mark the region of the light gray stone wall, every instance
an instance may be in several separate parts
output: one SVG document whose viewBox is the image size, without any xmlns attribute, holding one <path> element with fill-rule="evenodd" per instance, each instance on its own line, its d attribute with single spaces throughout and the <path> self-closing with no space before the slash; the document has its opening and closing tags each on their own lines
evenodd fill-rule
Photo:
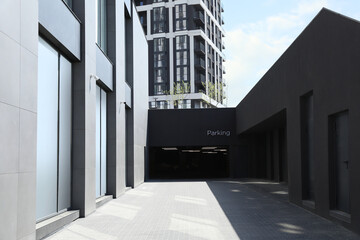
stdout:
<svg viewBox="0 0 360 240">
<path fill-rule="evenodd" d="M 84 217 L 95 211 L 95 201 L 96 197 L 95 192 L 95 178 L 96 135 L 95 131 L 96 127 L 96 79 L 90 76 L 96 74 L 96 46 L 95 42 L 96 36 L 96 29 L 95 0 L 88 0 L 84 1 L 73 1 L 73 8 L 82 23 L 81 34 L 81 58 L 81 62 L 73 63 L 73 129 L 72 182 L 72 209 L 80 209 L 80 216 Z"/>
<path fill-rule="evenodd" d="M 46 28 L 49 24 L 44 16 L 39 30 L 39 15 L 38 0 L 2 0 L 0 10 L 0 147 L 0 239 L 10 240 L 15 239 L 36 239 L 36 183 L 37 101 L 38 41 L 39 33 L 72 61 L 73 97 L 72 152 L 72 190 L 71 209 L 80 210 L 80 216 L 85 217 L 95 211 L 96 207 L 95 185 L 96 113 L 96 79 L 89 76 L 97 74 L 96 42 L 96 29 L 95 0 L 85 0 L 73 1 L 73 10 L 81 24 L 80 33 L 81 38 L 63 40 L 61 35 L 57 29 Z M 108 158 L 108 193 L 118 198 L 124 191 L 126 182 L 125 147 L 125 55 L 125 1 L 114 1 L 108 3 L 115 5 L 108 37 L 114 40 L 109 42 L 109 49 L 114 50 L 108 55 L 114 66 L 114 81 L 113 92 L 108 92 L 108 125 L 114 133 L 108 136 Z M 134 85 L 133 89 L 134 123 L 134 186 L 138 185 L 144 181 L 144 148 L 146 144 L 148 85 L 147 70 L 143 68 L 148 66 L 147 43 L 134 7 L 134 30 Z M 62 21 L 47 14 L 51 21 Z M 60 0 L 56 0 L 58 4 L 65 4 Z"/>
<path fill-rule="evenodd" d="M 133 73 L 133 84 L 134 126 L 134 176 L 134 187 L 135 187 L 144 182 L 145 172 L 145 149 L 147 137 L 147 125 L 148 103 L 148 44 L 144 35 L 143 29 L 138 17 L 135 7 L 133 7 L 133 61 L 134 70 Z"/>
<path fill-rule="evenodd" d="M 109 109 L 108 113 L 111 117 L 108 118 L 108 134 L 108 172 L 108 193 L 113 195 L 114 199 L 118 197 L 125 191 L 125 113 L 125 48 L 124 9 L 124 5 L 123 1 L 115 1 L 115 7 L 114 26 L 110 27 L 115 29 L 115 32 L 108 35 L 114 37 L 115 47 L 112 49 L 116 52 L 109 53 L 116 59 L 112 59 L 115 67 L 114 76 L 114 92 L 109 95 L 108 102 L 109 104 L 108 109 Z"/>
<path fill-rule="evenodd" d="M 35 210 L 36 202 L 36 142 L 37 110 L 37 63 L 38 41 L 38 0 L 1 0 L 0 15 L 0 128 L 0 197 L 1 201 L 0 208 L 0 239 L 35 239 L 35 232 L 36 216 Z"/>
</svg>

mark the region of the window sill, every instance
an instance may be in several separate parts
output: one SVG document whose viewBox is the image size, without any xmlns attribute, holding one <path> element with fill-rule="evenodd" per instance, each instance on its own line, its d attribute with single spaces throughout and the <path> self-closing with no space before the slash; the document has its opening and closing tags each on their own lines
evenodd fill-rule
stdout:
<svg viewBox="0 0 360 240">
<path fill-rule="evenodd" d="M 71 211 L 66 211 L 62 213 L 50 218 L 36 224 L 36 239 L 41 239 L 45 237 L 50 235 L 66 225 L 74 221 L 79 218 L 79 212 L 78 210 L 75 210 Z"/>
</svg>

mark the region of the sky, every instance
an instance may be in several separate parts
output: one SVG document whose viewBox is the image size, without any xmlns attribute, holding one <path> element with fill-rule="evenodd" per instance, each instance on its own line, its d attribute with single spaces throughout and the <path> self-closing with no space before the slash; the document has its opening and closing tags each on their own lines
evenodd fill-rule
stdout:
<svg viewBox="0 0 360 240">
<path fill-rule="evenodd" d="M 360 21 L 360 0 L 222 0 L 224 8 L 225 47 L 226 61 L 224 65 L 226 69 L 226 73 L 224 77 L 227 84 L 227 107 L 234 107 L 242 100 L 251 89 L 270 68 L 282 54 L 305 28 L 323 7 L 324 7 Z"/>
</svg>

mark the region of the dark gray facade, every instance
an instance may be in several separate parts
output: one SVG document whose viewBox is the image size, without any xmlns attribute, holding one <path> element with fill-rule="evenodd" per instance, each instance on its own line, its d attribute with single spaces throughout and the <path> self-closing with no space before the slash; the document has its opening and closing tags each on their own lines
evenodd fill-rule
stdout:
<svg viewBox="0 0 360 240">
<path fill-rule="evenodd" d="M 216 110 L 209 113 L 203 110 L 181 111 L 176 112 L 155 110 L 149 112 L 149 146 L 161 146 L 165 151 L 186 149 L 177 147 L 185 145 L 218 146 L 230 145 L 230 152 L 235 152 L 229 155 L 230 177 L 243 178 L 259 178 L 288 183 L 289 190 L 289 200 L 297 205 L 360 233 L 359 182 L 360 165 L 358 160 L 360 153 L 358 146 L 360 131 L 358 125 L 360 114 L 359 107 L 360 73 L 359 69 L 360 49 L 360 26 L 359 22 L 326 9 L 323 9 L 240 103 L 233 114 L 232 109 Z M 230 129 L 237 131 L 229 138 L 220 137 L 216 138 L 205 136 L 206 128 Z M 160 119 L 170 119 L 168 123 Z M 162 130 L 161 126 L 165 126 L 166 131 Z"/>
<path fill-rule="evenodd" d="M 288 180 L 290 201 L 326 218 L 339 222 L 345 226 L 359 232 L 360 220 L 359 197 L 359 175 L 360 167 L 358 159 L 360 154 L 357 146 L 360 130 L 357 126 L 359 121 L 359 83 L 359 54 L 360 24 L 356 21 L 328 10 L 323 9 L 237 107 L 237 135 L 253 138 L 257 138 L 267 144 L 260 147 L 255 143 L 251 143 L 257 154 L 262 151 L 266 155 L 267 150 L 276 151 L 274 145 L 270 146 L 266 139 L 280 131 L 285 131 L 285 142 L 277 141 L 279 145 L 286 149 L 286 158 L 288 173 Z M 253 151 L 248 161 L 256 166 L 263 165 L 267 166 L 272 159 L 259 157 Z M 257 173 L 251 177 L 264 177 L 262 173 Z"/>
</svg>

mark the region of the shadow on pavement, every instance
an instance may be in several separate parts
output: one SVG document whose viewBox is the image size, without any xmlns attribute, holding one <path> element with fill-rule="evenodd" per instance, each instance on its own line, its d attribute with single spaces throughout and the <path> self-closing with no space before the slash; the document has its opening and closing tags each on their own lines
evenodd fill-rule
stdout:
<svg viewBox="0 0 360 240">
<path fill-rule="evenodd" d="M 262 180 L 218 181 L 215 180 L 206 182 L 237 234 L 241 240 L 276 239 L 292 239 L 323 240 L 336 239 L 360 239 L 360 236 L 328 220 L 324 219 L 309 212 L 288 202 L 288 190 L 286 185 Z"/>
</svg>

